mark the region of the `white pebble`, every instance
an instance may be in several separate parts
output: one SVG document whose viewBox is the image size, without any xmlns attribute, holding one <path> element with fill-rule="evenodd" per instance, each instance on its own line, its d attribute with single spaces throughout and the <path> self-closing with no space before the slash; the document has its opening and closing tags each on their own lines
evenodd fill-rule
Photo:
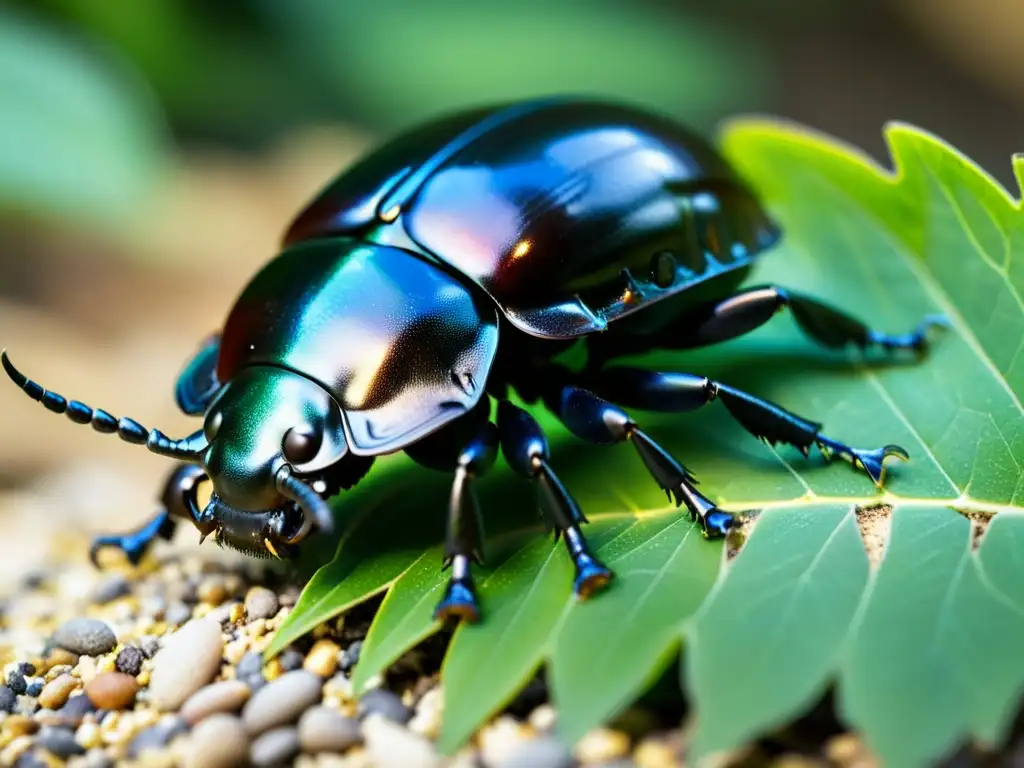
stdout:
<svg viewBox="0 0 1024 768">
<path fill-rule="evenodd" d="M 154 658 L 149 687 L 149 700 L 158 709 L 166 711 L 176 710 L 193 694 L 213 679 L 220 668 L 224 645 L 220 627 L 217 623 L 206 619 L 191 620 L 166 639 L 163 646 Z"/>
<path fill-rule="evenodd" d="M 439 768 L 444 763 L 432 743 L 410 732 L 398 724 L 378 714 L 371 714 L 363 722 L 363 733 L 366 743 L 367 750 L 375 765 L 381 768 Z"/>
</svg>

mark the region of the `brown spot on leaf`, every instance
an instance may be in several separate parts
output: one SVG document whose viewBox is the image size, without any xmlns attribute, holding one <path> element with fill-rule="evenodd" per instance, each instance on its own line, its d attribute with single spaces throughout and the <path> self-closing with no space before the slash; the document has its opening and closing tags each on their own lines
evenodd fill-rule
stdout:
<svg viewBox="0 0 1024 768">
<path fill-rule="evenodd" d="M 731 561 L 738 555 L 751 532 L 759 511 L 751 511 L 753 512 L 735 513 L 735 523 L 733 528 L 729 532 L 726 537 L 725 544 L 727 561 Z"/>
<path fill-rule="evenodd" d="M 892 507 L 888 505 L 878 505 L 873 507 L 859 508 L 855 511 L 858 527 L 870 564 L 873 569 L 878 567 L 884 555 L 890 532 Z"/>
<path fill-rule="evenodd" d="M 971 521 L 971 550 L 976 552 L 986 532 L 989 524 L 994 516 L 993 512 L 956 510 Z"/>
</svg>

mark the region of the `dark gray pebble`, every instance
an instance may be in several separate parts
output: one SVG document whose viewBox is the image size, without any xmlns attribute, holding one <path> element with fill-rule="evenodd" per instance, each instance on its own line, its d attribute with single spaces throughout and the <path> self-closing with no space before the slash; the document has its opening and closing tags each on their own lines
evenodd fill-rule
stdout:
<svg viewBox="0 0 1024 768">
<path fill-rule="evenodd" d="M 146 751 L 152 749 L 158 750 L 170 743 L 175 737 L 188 730 L 188 725 L 181 717 L 169 716 L 162 719 L 154 725 L 142 730 L 133 738 L 128 748 L 128 756 L 132 759 L 137 759 Z"/>
<path fill-rule="evenodd" d="M 79 720 L 87 714 L 96 710 L 95 706 L 85 694 L 79 694 L 70 697 L 64 705 L 59 711 L 61 716 L 74 720 Z"/>
<path fill-rule="evenodd" d="M 262 677 L 263 659 L 261 654 L 253 652 L 248 652 L 241 658 L 236 666 L 236 676 L 239 678 L 248 678 L 252 676 L 258 676 Z"/>
<path fill-rule="evenodd" d="M 115 661 L 115 667 L 118 671 L 132 676 L 136 676 L 140 673 L 145 656 L 143 652 L 140 648 L 133 646 L 126 646 L 119 652 Z"/>
<path fill-rule="evenodd" d="M 37 681 L 28 685 L 26 691 L 27 695 L 34 697 L 38 697 L 41 693 L 43 689 L 44 685 L 41 681 Z"/>
<path fill-rule="evenodd" d="M 75 740 L 73 731 L 67 728 L 50 726 L 44 726 L 35 738 L 35 745 L 48 751 L 59 758 L 66 759 L 74 755 L 80 755 L 85 753 L 86 749 Z"/>
<path fill-rule="evenodd" d="M 290 672 L 302 668 L 304 661 L 303 655 L 299 652 L 290 648 L 279 655 L 279 662 L 281 669 L 285 672 Z"/>
<path fill-rule="evenodd" d="M 9 688 L 5 686 L 0 686 L 0 711 L 9 713 L 12 712 L 17 700 L 16 694 Z"/>
<path fill-rule="evenodd" d="M 273 766 L 287 763 L 298 754 L 300 747 L 299 737 L 296 728 L 288 726 L 274 729 L 267 732 L 253 741 L 250 752 L 251 762 L 257 766 Z"/>
<path fill-rule="evenodd" d="M 98 656 L 111 651 L 117 644 L 117 638 L 109 626 L 103 622 L 95 619 L 83 618 L 78 618 L 67 621 L 57 629 L 53 636 L 54 643 L 58 646 L 79 655 Z"/>
<path fill-rule="evenodd" d="M 261 675 L 257 675 L 241 679 L 250 689 L 254 693 L 267 685 L 268 681 Z"/>
<path fill-rule="evenodd" d="M 27 689 L 27 683 L 23 674 L 17 671 L 13 671 L 8 675 L 7 682 L 7 687 L 18 695 L 22 695 L 26 693 Z"/>
<path fill-rule="evenodd" d="M 343 671 L 349 671 L 357 664 L 360 657 L 363 640 L 355 640 L 343 651 L 339 660 L 339 665 Z"/>
<path fill-rule="evenodd" d="M 32 751 L 28 751 L 21 754 L 13 764 L 14 768 L 49 768 L 48 763 Z"/>
<path fill-rule="evenodd" d="M 160 641 L 158 637 L 152 636 L 141 637 L 140 648 L 147 659 L 152 658 L 156 654 L 160 647 Z"/>
<path fill-rule="evenodd" d="M 21 662 L 18 666 L 18 670 L 27 677 L 31 677 L 36 675 L 36 669 L 35 665 L 29 662 Z"/>
<path fill-rule="evenodd" d="M 115 574 L 96 585 L 93 589 L 90 595 L 90 600 L 95 604 L 102 605 L 113 601 L 118 598 L 129 594 L 130 590 L 130 586 L 127 580 L 123 575 Z"/>
<path fill-rule="evenodd" d="M 165 610 L 165 621 L 172 626 L 182 625 L 190 619 L 192 615 L 191 607 L 182 602 L 174 602 Z"/>
<path fill-rule="evenodd" d="M 388 719 L 403 725 L 410 721 L 414 712 L 402 702 L 399 696 L 392 692 L 384 689 L 372 689 L 364 694 L 359 702 L 357 711 L 358 717 L 362 719 L 371 714 L 378 714 Z"/>
</svg>

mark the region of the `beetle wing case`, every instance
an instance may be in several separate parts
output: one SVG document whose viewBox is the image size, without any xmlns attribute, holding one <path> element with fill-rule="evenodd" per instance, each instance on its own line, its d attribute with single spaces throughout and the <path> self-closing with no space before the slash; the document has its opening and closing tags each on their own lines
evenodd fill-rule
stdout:
<svg viewBox="0 0 1024 768">
<path fill-rule="evenodd" d="M 225 325 L 217 376 L 227 382 L 241 369 L 253 365 L 273 365 L 292 370 L 317 382 L 335 397 L 345 415 L 353 454 L 376 455 L 401 449 L 471 409 L 481 398 L 497 346 L 497 311 L 487 298 L 417 255 L 401 249 L 339 238 L 303 242 L 283 251 L 254 277 L 237 301 Z"/>
</svg>

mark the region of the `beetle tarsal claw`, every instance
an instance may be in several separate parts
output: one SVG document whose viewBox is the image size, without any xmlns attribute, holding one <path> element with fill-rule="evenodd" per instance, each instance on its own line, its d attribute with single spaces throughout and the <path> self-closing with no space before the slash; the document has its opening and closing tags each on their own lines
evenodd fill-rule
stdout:
<svg viewBox="0 0 1024 768">
<path fill-rule="evenodd" d="M 900 446 L 893 444 L 889 444 L 877 449 L 856 449 L 821 436 L 818 442 L 823 454 L 829 460 L 838 455 L 848 459 L 855 469 L 863 470 L 880 489 L 884 484 L 886 471 L 885 460 L 891 457 L 906 461 L 910 458 L 908 452 Z"/>
</svg>

